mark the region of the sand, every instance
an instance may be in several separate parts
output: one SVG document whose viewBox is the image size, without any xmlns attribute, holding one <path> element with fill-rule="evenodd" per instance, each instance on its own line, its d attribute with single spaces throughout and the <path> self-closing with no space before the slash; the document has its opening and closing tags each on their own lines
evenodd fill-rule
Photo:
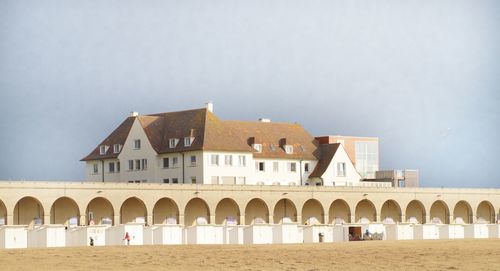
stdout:
<svg viewBox="0 0 500 271">
<path fill-rule="evenodd" d="M 202 270 L 496 270 L 500 270 L 500 240 L 432 240 L 427 241 L 370 241 L 343 243 L 282 245 L 194 245 L 172 246 L 88 247 L 68 248 L 0 250 L 0 270 L 181 270 L 185 271 Z"/>
</svg>

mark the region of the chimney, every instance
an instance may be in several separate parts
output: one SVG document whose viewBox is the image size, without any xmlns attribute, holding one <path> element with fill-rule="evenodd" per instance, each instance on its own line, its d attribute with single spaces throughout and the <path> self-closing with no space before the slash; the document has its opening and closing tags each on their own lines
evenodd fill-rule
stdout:
<svg viewBox="0 0 500 271">
<path fill-rule="evenodd" d="M 283 146 L 287 145 L 287 139 L 285 138 L 281 138 L 279 141 L 279 145 L 282 147 L 285 147 Z"/>
<path fill-rule="evenodd" d="M 209 102 L 205 103 L 205 106 L 208 111 L 213 113 L 213 106 L 214 106 L 212 101 L 207 101 Z"/>
<path fill-rule="evenodd" d="M 139 113 L 135 111 L 131 111 L 133 112 L 130 112 L 130 116 L 132 117 L 136 117 L 140 114 Z"/>
<path fill-rule="evenodd" d="M 269 123 L 272 121 L 270 119 L 266 118 L 259 118 L 259 122 L 265 123 Z"/>
</svg>

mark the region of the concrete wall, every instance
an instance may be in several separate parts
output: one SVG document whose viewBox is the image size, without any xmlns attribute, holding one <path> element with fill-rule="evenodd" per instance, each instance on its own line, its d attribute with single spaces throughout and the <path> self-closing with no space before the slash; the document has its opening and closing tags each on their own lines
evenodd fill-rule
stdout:
<svg viewBox="0 0 500 271">
<path fill-rule="evenodd" d="M 411 217 L 415 217 L 418 223 L 431 222 L 431 216 L 440 216 L 448 219 L 442 223 L 454 222 L 458 217 L 469 218 L 465 223 L 475 223 L 478 217 L 486 217 L 497 218 L 500 206 L 500 189 L 454 189 L 432 188 L 392 188 L 346 187 L 227 185 L 163 184 L 94 183 L 48 182 L 12 182 L 0 181 L 0 200 L 4 203 L 6 211 L 6 222 L 11 225 L 16 224 L 33 224 L 36 217 L 44 223 L 49 224 L 58 219 L 58 207 L 55 213 L 49 211 L 57 200 L 63 197 L 76 204 L 78 211 L 71 207 L 64 217 L 71 216 L 78 212 L 80 225 L 89 225 L 88 212 L 93 212 L 95 224 L 99 224 L 102 217 L 111 218 L 116 225 L 122 222 L 121 216 L 128 216 L 121 211 L 126 200 L 130 198 L 135 198 L 144 204 L 139 215 L 143 215 L 144 208 L 146 224 L 152 225 L 155 205 L 165 198 L 171 199 L 169 207 L 157 207 L 160 216 L 153 223 L 164 223 L 166 216 L 178 216 L 177 223 L 191 225 L 198 216 L 204 216 L 209 224 L 222 223 L 227 214 L 235 215 L 239 209 L 239 224 L 243 225 L 252 224 L 257 216 L 267 223 L 278 223 L 284 215 L 284 207 L 282 199 L 286 199 L 287 216 L 300 224 L 304 222 L 303 216 L 307 217 L 319 213 L 319 206 L 303 208 L 307 201 L 313 199 L 319 203 L 324 212 L 323 221 L 333 223 L 336 216 L 347 222 L 356 222 L 363 216 L 380 223 L 384 218 L 381 211 L 395 215 L 395 211 L 386 211 L 383 204 L 391 199 L 401 207 L 401 222 L 407 222 Z M 217 205 L 224 199 L 230 199 L 223 202 L 217 215 Z"/>
</svg>

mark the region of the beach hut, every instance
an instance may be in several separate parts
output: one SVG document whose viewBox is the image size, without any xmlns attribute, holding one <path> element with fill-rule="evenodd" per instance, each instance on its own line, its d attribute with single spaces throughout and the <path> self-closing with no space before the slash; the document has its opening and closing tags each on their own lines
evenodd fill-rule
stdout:
<svg viewBox="0 0 500 271">
<path fill-rule="evenodd" d="M 413 228 L 414 236 L 414 240 L 434 240 L 439 239 L 439 227 L 442 225 L 430 224 L 415 224 Z"/>
<path fill-rule="evenodd" d="M 145 226 L 143 232 L 143 245 L 152 245 L 154 244 L 153 237 L 153 230 L 157 227 L 154 225 L 152 226 Z"/>
<path fill-rule="evenodd" d="M 385 227 L 385 232 L 386 240 L 413 240 L 414 236 L 414 225 L 412 224 L 386 224 Z"/>
<path fill-rule="evenodd" d="M 223 232 L 224 226 L 218 225 L 194 225 L 186 228 L 187 244 L 223 244 Z"/>
<path fill-rule="evenodd" d="M 105 236 L 106 230 L 109 226 L 103 225 L 90 225 L 92 226 L 80 227 L 73 227 L 67 230 L 66 231 L 66 246 L 90 246 L 92 241 L 93 246 L 104 246 L 106 240 Z"/>
<path fill-rule="evenodd" d="M 500 238 L 500 224 L 491 224 L 487 225 L 488 229 L 488 237 L 496 239 L 496 238 Z"/>
<path fill-rule="evenodd" d="M 28 241 L 27 243 L 28 247 L 64 247 L 66 244 L 66 227 L 62 225 L 46 225 L 42 226 L 38 226 L 32 229 L 29 229 L 27 235 Z"/>
<path fill-rule="evenodd" d="M 143 240 L 144 236 L 144 223 L 138 223 L 132 222 L 134 223 L 128 223 L 110 227 L 107 228 L 105 233 L 106 245 L 127 245 L 128 241 L 124 239 L 128 232 L 129 240 L 129 245 L 142 245 L 144 244 Z"/>
<path fill-rule="evenodd" d="M 322 225 L 311 225 L 303 227 L 303 242 L 306 243 L 333 242 L 333 228 L 332 226 Z"/>
<path fill-rule="evenodd" d="M 348 225 L 335 225 L 333 226 L 332 227 L 332 241 L 335 242 L 345 242 L 349 241 L 349 238 L 350 230 Z M 361 227 L 358 227 L 359 231 L 360 235 L 361 233 Z M 355 230 L 354 227 L 353 230 Z"/>
<path fill-rule="evenodd" d="M 0 226 L 0 248 L 27 248 L 27 227 L 24 225 L 9 225 L 7 226 Z"/>
<path fill-rule="evenodd" d="M 464 227 L 463 225 L 455 224 L 452 224 L 448 225 L 443 225 L 439 227 L 439 238 L 442 239 L 463 239 L 464 237 Z"/>
<path fill-rule="evenodd" d="M 244 226 L 242 225 L 238 225 L 236 226 L 226 226 L 225 229 L 225 237 L 224 244 L 243 244 L 244 242 Z"/>
<path fill-rule="evenodd" d="M 283 224 L 279 224 L 273 225 L 273 244 L 299 243 L 299 234 L 298 227 L 297 223 L 281 223 Z"/>
<path fill-rule="evenodd" d="M 155 225 L 153 229 L 153 244 L 158 245 L 156 244 L 167 245 L 176 245 L 183 244 L 184 227 L 182 225 L 174 224 L 163 224 L 159 225 Z"/>
<path fill-rule="evenodd" d="M 370 236 L 373 240 L 385 240 L 386 236 L 385 229 L 385 227 L 383 223 L 372 223 L 368 224 L 362 224 L 362 233 L 365 234 L 367 230 L 369 232 Z"/>
<path fill-rule="evenodd" d="M 244 244 L 269 244 L 273 243 L 273 228 L 271 225 L 265 224 L 254 224 L 244 227 Z"/>
<path fill-rule="evenodd" d="M 468 225 L 464 225 L 464 238 L 488 238 L 488 228 L 487 224 L 466 224 Z"/>
</svg>

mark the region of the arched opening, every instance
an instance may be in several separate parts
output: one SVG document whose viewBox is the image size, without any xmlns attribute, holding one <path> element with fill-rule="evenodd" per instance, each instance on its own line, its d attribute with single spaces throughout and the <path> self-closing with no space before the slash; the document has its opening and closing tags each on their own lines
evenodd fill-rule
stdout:
<svg viewBox="0 0 500 271">
<path fill-rule="evenodd" d="M 240 223 L 240 211 L 238 206 L 236 202 L 233 200 L 229 198 L 224 198 L 217 204 L 215 212 L 215 223 L 217 224 L 228 225 L 239 225 Z"/>
<path fill-rule="evenodd" d="M 179 224 L 179 210 L 177 205 L 172 199 L 168 198 L 160 198 L 156 203 L 153 209 L 153 224 Z"/>
<path fill-rule="evenodd" d="M 273 214 L 274 218 L 274 223 L 276 224 L 293 222 L 297 222 L 297 210 L 295 206 L 291 200 L 285 198 L 280 200 L 276 203 Z"/>
<path fill-rule="evenodd" d="M 314 199 L 308 199 L 304 204 L 302 208 L 302 219 L 301 223 L 304 225 L 324 224 L 324 212 L 323 208 L 321 204 L 318 200 Z"/>
<path fill-rule="evenodd" d="M 136 222 L 139 223 L 145 223 L 147 215 L 147 210 L 145 205 L 143 201 L 135 197 L 131 197 L 124 201 L 121 207 L 120 212 L 120 216 L 121 224 Z"/>
<path fill-rule="evenodd" d="M 97 225 L 112 225 L 115 223 L 114 218 L 114 210 L 112 205 L 106 198 L 98 197 L 93 199 L 89 202 L 87 206 L 86 211 L 87 224 L 90 225 L 96 224 Z"/>
<path fill-rule="evenodd" d="M 267 205 L 262 199 L 254 198 L 246 205 L 245 212 L 245 224 L 247 225 L 256 224 L 260 224 L 269 223 L 269 210 Z"/>
<path fill-rule="evenodd" d="M 44 210 L 39 200 L 32 197 L 24 197 L 17 202 L 14 209 L 14 225 L 27 225 L 31 227 L 35 225 L 41 225 L 45 222 L 43 221 L 44 215 Z"/>
<path fill-rule="evenodd" d="M 476 214 L 476 219 L 477 223 L 486 223 L 490 224 L 495 222 L 495 214 L 494 209 L 492 205 L 489 201 L 482 201 L 478 206 Z"/>
<path fill-rule="evenodd" d="M 187 204 L 185 208 L 184 214 L 185 218 L 185 226 L 200 225 L 210 224 L 210 214 L 208 205 L 203 199 L 199 198 L 192 198 Z"/>
<path fill-rule="evenodd" d="M 454 221 L 452 221 L 456 224 L 468 224 L 472 223 L 472 209 L 470 205 L 470 204 L 465 201 L 459 201 L 455 206 L 453 214 L 454 214 Z"/>
<path fill-rule="evenodd" d="M 425 218 L 425 210 L 424 206 L 421 202 L 417 200 L 413 200 L 407 205 L 406 212 L 406 222 L 410 223 L 419 224 L 424 224 L 426 223 Z"/>
<path fill-rule="evenodd" d="M 376 221 L 376 210 L 374 204 L 370 201 L 366 199 L 364 199 L 358 203 L 356 207 L 355 214 L 356 222 L 358 223 L 365 224 Z"/>
<path fill-rule="evenodd" d="M 430 211 L 430 215 L 431 223 L 438 224 L 448 224 L 450 223 L 449 218 L 449 209 L 445 202 L 440 200 L 438 200 L 432 204 Z"/>
<path fill-rule="evenodd" d="M 351 212 L 347 202 L 341 199 L 337 199 L 330 205 L 329 212 L 329 223 L 332 224 L 336 224 L 351 223 L 350 219 L 351 215 Z"/>
<path fill-rule="evenodd" d="M 0 226 L 2 225 L 6 225 L 7 223 L 7 210 L 5 204 L 0 199 Z"/>
<path fill-rule="evenodd" d="M 55 201 L 52 205 L 50 213 L 50 224 L 61 224 L 67 226 L 79 226 L 79 220 L 80 214 L 78 206 L 76 202 L 72 199 L 68 197 L 61 197 Z"/>
<path fill-rule="evenodd" d="M 392 200 L 388 200 L 382 205 L 381 214 L 381 219 L 383 223 L 388 224 L 394 224 L 399 222 L 403 222 L 401 220 L 401 209 L 399 205 L 396 201 Z"/>
</svg>

